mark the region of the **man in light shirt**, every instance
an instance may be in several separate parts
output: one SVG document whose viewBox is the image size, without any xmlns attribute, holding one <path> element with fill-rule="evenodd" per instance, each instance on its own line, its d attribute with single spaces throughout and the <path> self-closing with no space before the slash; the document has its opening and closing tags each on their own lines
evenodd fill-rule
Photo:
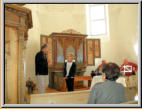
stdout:
<svg viewBox="0 0 142 109">
<path fill-rule="evenodd" d="M 68 91 L 73 91 L 74 89 L 74 76 L 76 72 L 76 63 L 74 62 L 74 58 L 72 53 L 67 53 L 66 56 L 66 61 L 64 65 L 64 76 L 66 79 L 66 84 Z"/>
</svg>

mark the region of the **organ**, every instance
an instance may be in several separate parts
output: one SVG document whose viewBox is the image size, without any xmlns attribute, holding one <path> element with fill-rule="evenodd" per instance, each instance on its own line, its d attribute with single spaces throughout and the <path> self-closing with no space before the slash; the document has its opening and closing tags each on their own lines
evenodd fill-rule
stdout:
<svg viewBox="0 0 142 109">
<path fill-rule="evenodd" d="M 47 37 L 43 35 L 41 39 L 41 45 L 45 43 L 48 43 L 48 49 L 49 47 L 48 53 L 48 57 L 49 75 L 49 86 L 50 88 L 54 88 L 60 90 L 61 88 L 62 83 L 63 71 L 64 66 L 65 56 L 67 52 L 71 52 L 74 53 L 75 59 L 77 66 L 77 71 L 76 75 L 80 76 L 81 74 L 82 76 L 85 71 L 86 67 L 86 50 L 85 52 L 86 46 L 86 36 L 88 35 L 82 34 L 72 29 L 71 29 L 64 31 L 60 33 L 52 33 L 46 38 Z"/>
<path fill-rule="evenodd" d="M 56 33 L 54 32 L 49 35 L 41 35 L 41 46 L 46 43 L 48 43 L 48 49 L 49 47 L 48 53 L 48 57 L 49 75 L 49 88 L 54 88 L 60 90 L 62 90 L 63 76 L 63 71 L 65 59 L 65 56 L 67 52 L 71 52 L 74 53 L 75 59 L 75 61 L 77 65 L 77 69 L 76 76 L 83 76 L 83 75 L 86 70 L 87 65 L 95 65 L 95 58 L 99 58 L 101 57 L 100 48 L 100 40 L 98 39 L 89 39 L 85 38 L 88 36 L 85 34 L 80 34 L 82 33 L 75 31 L 77 30 L 69 29 L 62 32 L 58 33 Z M 79 85 L 83 85 L 83 83 L 84 82 L 80 81 Z"/>
</svg>

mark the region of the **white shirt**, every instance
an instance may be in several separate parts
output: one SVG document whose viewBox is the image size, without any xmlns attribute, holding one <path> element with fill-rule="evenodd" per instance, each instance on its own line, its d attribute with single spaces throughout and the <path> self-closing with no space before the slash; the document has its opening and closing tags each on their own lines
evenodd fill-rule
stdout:
<svg viewBox="0 0 142 109">
<path fill-rule="evenodd" d="M 69 76 L 69 72 L 72 65 L 72 62 L 67 62 L 66 70 L 67 72 L 66 76 Z"/>
</svg>

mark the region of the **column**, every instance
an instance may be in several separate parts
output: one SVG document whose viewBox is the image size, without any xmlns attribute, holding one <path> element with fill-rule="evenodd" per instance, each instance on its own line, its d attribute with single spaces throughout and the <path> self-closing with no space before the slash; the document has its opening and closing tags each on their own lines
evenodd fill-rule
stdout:
<svg viewBox="0 0 142 109">
<path fill-rule="evenodd" d="M 19 29 L 18 32 L 18 103 L 20 104 L 24 104 L 25 90 L 26 92 L 25 87 L 25 83 L 24 68 L 24 31 Z"/>
</svg>

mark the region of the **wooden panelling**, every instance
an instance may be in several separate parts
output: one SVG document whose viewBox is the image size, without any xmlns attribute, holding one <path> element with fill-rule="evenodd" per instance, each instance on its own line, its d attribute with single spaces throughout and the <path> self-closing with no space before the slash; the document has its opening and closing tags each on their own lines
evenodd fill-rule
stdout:
<svg viewBox="0 0 142 109">
<path fill-rule="evenodd" d="M 87 65 L 92 66 L 90 65 L 95 65 L 95 58 L 101 58 L 101 48 L 100 39 L 87 39 L 86 41 L 87 55 Z"/>
<path fill-rule="evenodd" d="M 51 65 L 53 65 L 53 42 L 52 38 L 48 38 L 48 63 L 49 67 Z"/>
<path fill-rule="evenodd" d="M 95 58 L 100 58 L 101 56 L 101 49 L 100 44 L 101 46 L 100 41 L 100 39 L 95 39 L 94 42 L 94 52 Z"/>
<path fill-rule="evenodd" d="M 94 65 L 94 51 L 93 44 L 93 40 L 87 40 L 87 63 L 89 66 Z"/>
</svg>

